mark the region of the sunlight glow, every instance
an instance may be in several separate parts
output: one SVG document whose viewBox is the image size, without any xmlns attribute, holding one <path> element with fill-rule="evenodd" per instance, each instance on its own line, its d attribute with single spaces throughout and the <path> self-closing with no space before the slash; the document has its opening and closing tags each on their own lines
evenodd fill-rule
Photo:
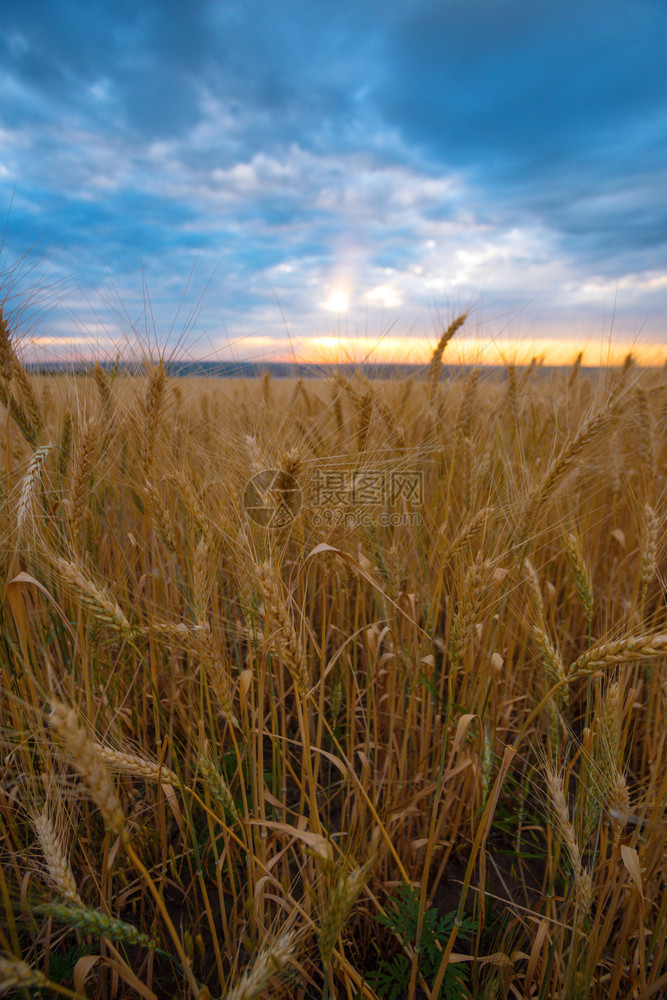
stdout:
<svg viewBox="0 0 667 1000">
<path fill-rule="evenodd" d="M 328 297 L 324 303 L 322 303 L 322 307 L 330 311 L 339 313 L 347 311 L 349 306 L 348 294 L 343 289 L 337 288 L 332 288 Z"/>
</svg>

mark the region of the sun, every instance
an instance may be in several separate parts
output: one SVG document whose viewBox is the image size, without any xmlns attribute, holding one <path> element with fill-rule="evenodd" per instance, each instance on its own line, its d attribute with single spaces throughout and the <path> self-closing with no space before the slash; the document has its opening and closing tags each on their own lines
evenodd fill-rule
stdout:
<svg viewBox="0 0 667 1000">
<path fill-rule="evenodd" d="M 330 311 L 339 313 L 346 312 L 349 307 L 348 293 L 344 290 L 339 288 L 333 288 L 329 293 L 328 298 L 322 303 L 322 307 Z"/>
</svg>

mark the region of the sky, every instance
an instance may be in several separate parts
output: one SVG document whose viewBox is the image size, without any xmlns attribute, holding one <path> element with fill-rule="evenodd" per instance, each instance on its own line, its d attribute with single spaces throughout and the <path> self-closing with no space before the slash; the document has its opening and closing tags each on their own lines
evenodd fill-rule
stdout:
<svg viewBox="0 0 667 1000">
<path fill-rule="evenodd" d="M 549 361 L 567 361 L 583 348 L 588 364 L 632 348 L 640 361 L 667 358 L 667 2 L 663 0 L 352 0 L 86 0 L 2 0 L 0 11 L 0 294 L 28 356 L 59 358 L 160 348 L 181 359 L 328 359 L 427 360 L 444 324 L 467 308 L 469 319 L 447 356 L 493 363 L 545 354 Z"/>
</svg>

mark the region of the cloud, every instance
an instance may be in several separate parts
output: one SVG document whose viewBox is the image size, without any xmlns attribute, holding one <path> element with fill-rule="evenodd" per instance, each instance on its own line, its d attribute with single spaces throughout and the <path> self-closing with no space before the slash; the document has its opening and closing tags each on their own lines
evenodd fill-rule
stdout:
<svg viewBox="0 0 667 1000">
<path fill-rule="evenodd" d="M 662 251 L 667 237 L 665 196 L 658 190 L 667 162 L 667 64 L 662 56 L 667 46 L 667 8 L 654 0 L 634 0 L 611 8 L 600 0 L 501 4 L 456 0 L 446 5 L 417 1 L 394 24 L 383 78 L 374 97 L 408 144 L 416 144 L 434 163 L 459 168 L 478 189 L 488 209 L 508 218 L 539 221 L 561 236 L 562 249 L 574 255 L 603 257 L 618 269 L 626 251 Z"/>
<path fill-rule="evenodd" d="M 268 8 L 258 0 L 110 2 L 84 6 L 69 0 L 36 8 L 9 0 L 3 6 L 0 39 L 0 196 L 8 213 L 5 260 L 17 259 L 36 239 L 49 254 L 50 275 L 70 288 L 67 308 L 80 318 L 97 292 L 109 330 L 121 322 L 112 300 L 127 296 L 131 322 L 140 321 L 144 279 L 167 330 L 194 267 L 193 306 L 213 345 L 221 329 L 278 338 L 285 318 L 298 329 L 325 336 L 336 316 L 322 307 L 338 289 L 348 297 L 347 322 L 362 326 L 380 316 L 409 330 L 458 304 L 481 303 L 490 322 L 518 321 L 527 305 L 546 329 L 586 319 L 597 324 L 606 300 L 619 295 L 618 316 L 653 337 L 667 301 L 660 265 L 667 240 L 667 198 L 663 187 L 667 156 L 667 9 L 658 0 L 525 2 L 485 0 L 340 3 L 281 1 Z M 71 293 L 77 285 L 87 289 L 85 299 Z"/>
</svg>

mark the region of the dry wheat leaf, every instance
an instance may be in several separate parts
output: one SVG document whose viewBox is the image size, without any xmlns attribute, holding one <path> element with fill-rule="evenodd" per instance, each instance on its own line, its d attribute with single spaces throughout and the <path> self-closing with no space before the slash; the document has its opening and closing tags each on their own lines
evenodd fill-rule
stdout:
<svg viewBox="0 0 667 1000">
<path fill-rule="evenodd" d="M 625 866 L 640 894 L 643 894 L 641 871 L 637 850 L 628 846 L 629 845 L 621 844 L 621 854 L 623 862 Z"/>
<path fill-rule="evenodd" d="M 276 832 L 286 834 L 303 842 L 319 856 L 329 861 L 333 860 L 333 849 L 331 843 L 323 836 L 308 830 L 300 830 L 291 825 L 267 820 L 251 820 L 249 825 L 260 825 L 276 831 Z"/>
</svg>

